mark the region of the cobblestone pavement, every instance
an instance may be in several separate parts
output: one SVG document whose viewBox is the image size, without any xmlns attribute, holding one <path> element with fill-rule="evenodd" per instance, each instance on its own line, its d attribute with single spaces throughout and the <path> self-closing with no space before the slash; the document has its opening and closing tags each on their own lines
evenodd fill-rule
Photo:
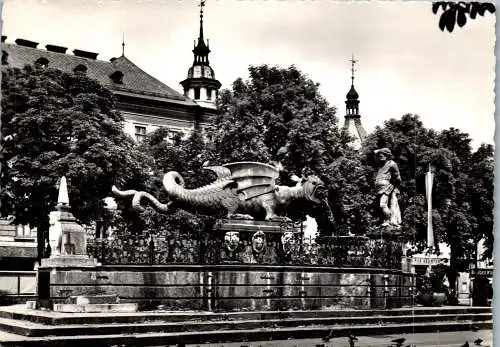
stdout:
<svg viewBox="0 0 500 347">
<path fill-rule="evenodd" d="M 492 347 L 492 330 L 481 330 L 475 332 L 469 331 L 430 333 L 407 334 L 393 335 L 365 336 L 358 337 L 358 341 L 355 342 L 355 347 L 387 347 L 391 346 L 396 347 L 391 341 L 398 338 L 404 338 L 406 339 L 402 346 L 403 347 L 414 345 L 416 347 L 461 347 L 467 341 L 471 347 L 476 347 L 474 341 L 480 338 L 482 341 L 480 346 L 485 347 L 487 346 Z M 185 347 L 197 347 L 195 346 L 205 347 L 281 347 L 349 347 L 349 342 L 347 337 L 335 338 L 325 342 L 320 339 L 292 340 L 278 341 L 242 342 L 226 343 L 210 344 L 212 343 L 196 344 L 189 344 Z"/>
</svg>

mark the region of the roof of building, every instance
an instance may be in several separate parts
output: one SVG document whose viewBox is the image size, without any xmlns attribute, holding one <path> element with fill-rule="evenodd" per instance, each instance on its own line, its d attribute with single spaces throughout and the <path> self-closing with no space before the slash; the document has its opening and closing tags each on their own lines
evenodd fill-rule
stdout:
<svg viewBox="0 0 500 347">
<path fill-rule="evenodd" d="M 31 42 L 26 40 L 18 40 L 16 44 L 2 42 L 2 51 L 7 53 L 7 66 L 22 68 L 28 64 L 32 65 L 41 58 L 45 58 L 48 62 L 48 67 L 53 68 L 69 73 L 73 72 L 77 66 L 85 71 L 87 76 L 98 81 L 111 90 L 119 91 L 118 90 L 130 92 L 138 96 L 143 95 L 155 96 L 170 102 L 192 106 L 198 105 L 192 100 L 163 83 L 142 70 L 125 56 L 121 56 L 117 58 L 113 58 L 109 61 L 97 60 L 96 58 L 98 54 L 79 50 L 72 50 L 75 55 L 64 53 L 67 48 L 53 45 L 47 45 L 49 50 L 45 50 L 37 48 L 33 48 L 33 44 L 29 45 L 25 45 L 24 41 Z"/>
</svg>

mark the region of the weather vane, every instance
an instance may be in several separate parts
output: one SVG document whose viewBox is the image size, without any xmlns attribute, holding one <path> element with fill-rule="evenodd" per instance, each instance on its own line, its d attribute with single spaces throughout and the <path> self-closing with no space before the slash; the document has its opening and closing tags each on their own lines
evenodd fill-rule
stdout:
<svg viewBox="0 0 500 347">
<path fill-rule="evenodd" d="M 353 57 L 349 60 L 351 63 L 351 70 L 352 74 L 351 78 L 352 82 L 352 86 L 354 83 L 354 74 L 355 70 L 354 65 L 359 61 L 354 59 L 354 55 L 351 56 Z"/>
</svg>

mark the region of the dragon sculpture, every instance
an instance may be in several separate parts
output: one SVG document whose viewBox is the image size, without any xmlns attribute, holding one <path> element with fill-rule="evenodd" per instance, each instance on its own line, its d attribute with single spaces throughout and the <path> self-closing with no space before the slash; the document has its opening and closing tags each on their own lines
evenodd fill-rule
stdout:
<svg viewBox="0 0 500 347">
<path fill-rule="evenodd" d="M 325 188 L 324 184 L 317 176 L 311 175 L 299 179 L 295 187 L 275 185 L 279 174 L 278 169 L 271 165 L 255 162 L 237 162 L 218 166 L 204 167 L 217 175 L 217 179 L 210 184 L 196 189 L 184 189 L 184 181 L 179 173 L 172 171 L 164 175 L 163 185 L 170 200 L 164 204 L 147 192 L 132 190 L 120 191 L 113 185 L 112 191 L 115 196 L 122 198 L 132 197 L 132 206 L 139 211 L 143 209 L 141 205 L 142 199 L 146 200 L 159 212 L 166 213 L 175 208 L 180 208 L 190 212 L 222 211 L 226 213 L 227 218 L 243 218 L 259 220 L 282 220 L 287 218 L 278 216 L 277 212 L 289 206 L 293 200 L 303 199 L 320 204 Z"/>
</svg>

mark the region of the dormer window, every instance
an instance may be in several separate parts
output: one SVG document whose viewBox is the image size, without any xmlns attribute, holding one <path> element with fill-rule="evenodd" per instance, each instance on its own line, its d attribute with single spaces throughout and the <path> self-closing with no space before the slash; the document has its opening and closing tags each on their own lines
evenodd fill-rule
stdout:
<svg viewBox="0 0 500 347">
<path fill-rule="evenodd" d="M 112 81 L 117 84 L 122 84 L 123 82 L 123 78 L 124 74 L 120 71 L 115 71 L 109 76 Z"/>
<path fill-rule="evenodd" d="M 87 67 L 85 65 L 81 64 L 77 65 L 73 70 L 73 72 L 78 73 L 86 73 L 87 69 Z"/>
<path fill-rule="evenodd" d="M 7 65 L 8 63 L 8 53 L 6 51 L 2 51 L 2 65 Z"/>
<path fill-rule="evenodd" d="M 43 68 L 47 68 L 49 63 L 48 59 L 42 57 L 38 59 L 37 59 L 35 63 L 38 67 Z"/>
</svg>

